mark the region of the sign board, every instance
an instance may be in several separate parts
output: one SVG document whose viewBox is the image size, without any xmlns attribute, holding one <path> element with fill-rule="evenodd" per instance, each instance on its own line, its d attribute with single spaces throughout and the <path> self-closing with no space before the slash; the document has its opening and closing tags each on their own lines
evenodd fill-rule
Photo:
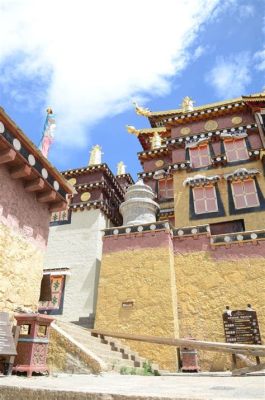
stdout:
<svg viewBox="0 0 265 400">
<path fill-rule="evenodd" d="M 9 317 L 8 313 L 4 312 L 0 312 L 0 356 L 12 356 L 17 354 L 16 350 L 12 333 L 11 325 L 9 321 Z"/>
<path fill-rule="evenodd" d="M 255 311 L 238 310 L 234 311 L 229 310 L 223 313 L 223 318 L 225 337 L 227 343 L 255 344 L 261 344 L 261 340 L 259 328 L 258 324 L 257 315 Z"/>
</svg>

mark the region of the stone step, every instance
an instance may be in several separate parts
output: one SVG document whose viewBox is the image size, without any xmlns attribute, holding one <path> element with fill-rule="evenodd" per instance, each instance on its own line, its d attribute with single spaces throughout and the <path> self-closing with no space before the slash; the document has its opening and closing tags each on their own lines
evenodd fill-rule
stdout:
<svg viewBox="0 0 265 400">
<path fill-rule="evenodd" d="M 107 363 L 110 371 L 116 372 L 120 373 L 121 368 L 129 368 L 135 369 L 136 373 L 141 369 L 147 361 L 144 357 L 140 357 L 138 353 L 133 351 L 125 344 L 113 338 L 92 335 L 88 329 L 71 323 L 57 320 L 56 324 L 60 327 L 75 340 Z M 155 364 L 151 364 L 152 369 L 155 371 L 159 371 L 159 366 Z"/>
</svg>

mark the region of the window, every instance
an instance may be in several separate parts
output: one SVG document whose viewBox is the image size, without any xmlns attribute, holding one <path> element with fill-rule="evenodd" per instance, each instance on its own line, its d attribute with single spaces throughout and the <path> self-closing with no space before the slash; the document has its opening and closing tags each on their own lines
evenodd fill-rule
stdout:
<svg viewBox="0 0 265 400">
<path fill-rule="evenodd" d="M 39 308 L 39 310 L 59 310 L 61 305 L 63 292 L 64 290 L 64 280 L 65 276 L 54 276 L 46 275 L 48 276 L 50 280 L 51 290 L 51 300 L 49 301 L 40 301 Z"/>
<path fill-rule="evenodd" d="M 231 184 L 234 203 L 236 209 L 240 209 L 259 206 L 260 204 L 258 196 L 256 187 L 255 182 L 253 179 L 249 179 L 242 181 L 238 182 L 234 182 Z"/>
<path fill-rule="evenodd" d="M 189 148 L 191 165 L 193 168 L 197 168 L 204 167 L 210 165 L 211 161 L 210 157 L 208 144 L 204 144 L 194 148 Z"/>
<path fill-rule="evenodd" d="M 247 151 L 246 143 L 245 139 L 231 139 L 227 140 L 224 140 L 224 144 L 226 153 L 227 161 L 229 162 L 233 162 L 243 160 L 245 160 L 249 158 L 248 149 Z"/>
<path fill-rule="evenodd" d="M 173 180 L 174 179 L 171 178 L 167 179 L 159 180 L 159 197 L 162 199 L 174 198 L 173 185 Z"/>
<path fill-rule="evenodd" d="M 193 191 L 194 206 L 195 214 L 202 214 L 206 213 L 217 212 L 218 210 L 217 198 L 216 194 L 216 190 L 214 186 L 206 186 L 202 187 L 197 187 L 192 189 Z"/>
</svg>

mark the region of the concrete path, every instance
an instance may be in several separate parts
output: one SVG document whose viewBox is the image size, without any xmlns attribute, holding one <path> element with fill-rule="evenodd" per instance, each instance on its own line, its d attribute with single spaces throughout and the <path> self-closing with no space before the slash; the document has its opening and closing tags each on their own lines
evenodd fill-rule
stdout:
<svg viewBox="0 0 265 400">
<path fill-rule="evenodd" d="M 11 377 L 0 377 L 0 400 L 17 400 L 24 399 L 53 400 L 62 399 L 67 400 L 92 399 L 111 400 L 142 399 L 155 400 L 159 399 L 204 400 L 234 399 L 265 400 L 265 374 L 242 377 L 233 377 L 229 374 L 184 375 L 150 377 L 140 376 L 122 375 L 106 373 L 97 376 L 93 375 L 61 375 L 50 377 L 35 377 L 29 378 L 13 376 Z"/>
</svg>

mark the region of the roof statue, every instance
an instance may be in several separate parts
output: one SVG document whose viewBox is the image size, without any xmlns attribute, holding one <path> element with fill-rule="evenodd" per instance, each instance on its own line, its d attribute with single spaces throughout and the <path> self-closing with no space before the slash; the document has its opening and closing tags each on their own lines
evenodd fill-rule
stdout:
<svg viewBox="0 0 265 400">
<path fill-rule="evenodd" d="M 133 126 L 129 125 L 126 125 L 126 126 L 128 133 L 129 133 L 133 134 L 137 136 L 139 135 L 139 131 Z"/>
<path fill-rule="evenodd" d="M 101 164 L 101 159 L 103 152 L 102 154 L 102 149 L 99 145 L 95 145 L 90 152 L 89 166 Z"/>
<path fill-rule="evenodd" d="M 126 167 L 124 163 L 122 162 L 124 161 L 120 161 L 117 165 L 117 173 L 118 177 L 120 175 L 124 175 L 126 172 Z"/>
<path fill-rule="evenodd" d="M 150 110 L 148 108 L 144 108 L 138 105 L 136 101 L 133 102 L 133 103 L 135 106 L 135 110 L 138 115 L 145 116 L 149 116 L 150 114 Z"/>
<path fill-rule="evenodd" d="M 151 138 L 150 140 L 151 142 L 151 148 L 154 149 L 160 148 L 162 143 L 162 139 L 160 135 L 156 132 L 155 132 Z"/>
<path fill-rule="evenodd" d="M 51 144 L 54 142 L 54 131 L 56 127 L 55 115 L 54 115 L 52 110 L 53 109 L 49 108 L 46 110 L 47 114 L 44 126 L 41 140 L 39 145 L 39 149 L 45 158 L 48 158 L 48 155 Z"/>
<path fill-rule="evenodd" d="M 190 97 L 186 96 L 183 100 L 181 104 L 182 108 L 182 111 L 185 112 L 189 112 L 194 110 L 194 102 Z"/>
</svg>

